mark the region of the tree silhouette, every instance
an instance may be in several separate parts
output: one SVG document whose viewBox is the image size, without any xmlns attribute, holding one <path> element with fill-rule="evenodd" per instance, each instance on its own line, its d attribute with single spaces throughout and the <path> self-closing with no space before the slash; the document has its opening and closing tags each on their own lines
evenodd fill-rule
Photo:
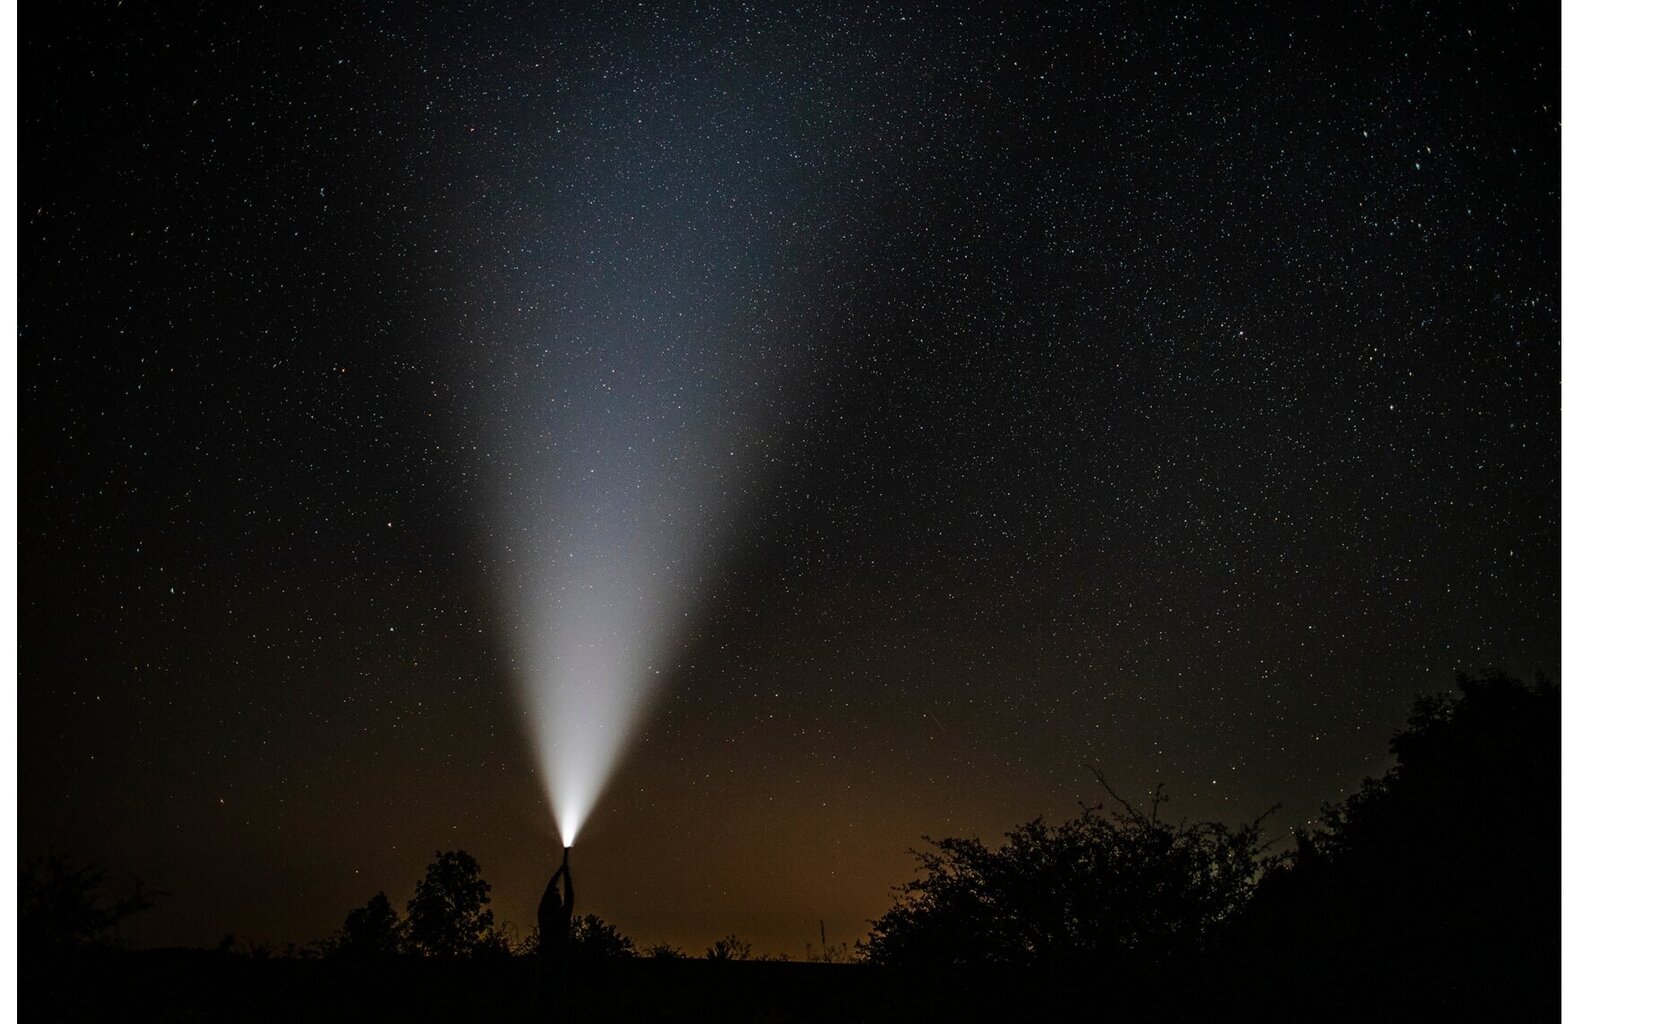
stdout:
<svg viewBox="0 0 1661 1024">
<path fill-rule="evenodd" d="M 1291 964 L 1354 991 L 1479 999 L 1484 1013 L 1544 1013 L 1557 999 L 1560 908 L 1560 694 L 1543 682 L 1531 687 L 1498 673 L 1457 679 L 1458 694 L 1419 697 L 1404 729 L 1389 744 L 1398 761 L 1382 779 L 1366 779 L 1357 793 L 1324 811 L 1322 828 L 1301 834 L 1291 865 L 1266 877 L 1241 939 L 1245 948 L 1280 950 L 1279 964 Z"/>
<path fill-rule="evenodd" d="M 20 873 L 17 930 L 21 947 L 63 949 L 113 944 L 122 921 L 151 907 L 154 893 L 146 893 L 137 881 L 132 895 L 122 899 L 110 899 L 100 892 L 105 872 L 95 864 L 72 865 L 65 857 L 57 855 L 25 863 Z"/>
<path fill-rule="evenodd" d="M 1101 807 L 1085 807 L 1079 816 L 1052 828 L 1039 818 L 1007 834 L 1004 846 L 993 850 L 972 837 L 928 840 L 934 849 L 915 851 L 923 875 L 901 887 L 895 905 L 874 923 L 870 936 L 856 947 L 870 960 L 880 964 L 955 966 L 994 964 L 1026 965 L 1122 957 L 1159 961 L 1199 952 L 1248 901 L 1255 879 L 1274 862 L 1263 839 L 1261 819 L 1232 829 L 1217 823 L 1173 823 L 1159 819 L 1159 806 L 1168 799 L 1157 789 L 1147 813 L 1123 800 L 1102 782 L 1119 809 L 1103 814 Z"/>
<path fill-rule="evenodd" d="M 364 906 L 350 911 L 340 932 L 327 949 L 331 954 L 348 957 L 369 957 L 394 955 L 402 950 L 405 939 L 405 925 L 383 891 L 377 893 Z"/>
<path fill-rule="evenodd" d="M 490 885 L 482 879 L 478 863 L 463 850 L 437 852 L 407 906 L 407 934 L 409 949 L 425 956 L 456 957 L 492 951 L 503 946 L 504 937 L 493 928 L 494 915 L 488 908 Z"/>
</svg>

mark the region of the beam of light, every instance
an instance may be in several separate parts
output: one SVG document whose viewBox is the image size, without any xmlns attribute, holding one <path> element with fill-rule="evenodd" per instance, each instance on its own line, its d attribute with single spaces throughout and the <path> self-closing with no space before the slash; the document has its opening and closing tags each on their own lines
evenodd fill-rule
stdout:
<svg viewBox="0 0 1661 1024">
<path fill-rule="evenodd" d="M 686 452 L 668 453 L 650 444 L 652 431 L 640 425 L 664 426 L 647 408 L 609 408 L 597 420 L 578 415 L 566 423 L 585 442 L 557 452 L 543 451 L 544 465 L 519 473 L 524 490 L 509 500 L 506 537 L 512 549 L 510 604 L 516 633 L 516 672 L 558 830 L 566 846 L 574 843 L 661 683 L 673 642 L 694 611 L 701 578 L 720 532 L 709 516 L 724 504 L 709 492 L 716 468 Z"/>
<path fill-rule="evenodd" d="M 847 211 L 887 188 L 897 161 L 867 131 L 873 111 L 906 125 L 904 89 L 881 77 L 851 95 L 834 75 L 801 74 L 793 16 L 772 18 L 764 32 L 748 14 L 695 13 L 683 18 L 603 19 L 566 25 L 554 64 L 519 65 L 524 81 L 491 93 L 501 107 L 477 112 L 489 127 L 468 197 L 471 271 L 467 396 L 489 482 L 496 593 L 512 638 L 513 669 L 558 829 L 568 846 L 578 837 L 658 692 L 673 674 L 679 644 L 712 589 L 709 578 L 742 526 L 800 389 L 818 365 L 806 355 L 827 306 L 840 309 L 869 239 Z M 849 36 L 827 55 L 826 66 L 887 66 L 870 41 Z"/>
<path fill-rule="evenodd" d="M 631 92 L 595 84 L 575 108 L 554 113 L 567 130 L 546 131 L 547 148 L 517 147 L 496 174 L 522 183 L 494 196 L 484 251 L 503 268 L 477 298 L 491 325 L 473 358 L 474 383 L 487 405 L 481 442 L 489 468 L 497 593 L 512 637 L 513 667 L 556 825 L 566 845 L 575 842 L 673 665 L 676 646 L 710 590 L 707 579 L 734 533 L 789 389 L 792 341 L 779 295 L 781 239 L 801 235 L 792 187 L 754 170 L 782 163 L 793 144 L 789 109 L 761 113 L 699 77 L 704 84 L 645 108 Z M 530 151 L 547 156 L 535 166 L 510 166 Z"/>
</svg>

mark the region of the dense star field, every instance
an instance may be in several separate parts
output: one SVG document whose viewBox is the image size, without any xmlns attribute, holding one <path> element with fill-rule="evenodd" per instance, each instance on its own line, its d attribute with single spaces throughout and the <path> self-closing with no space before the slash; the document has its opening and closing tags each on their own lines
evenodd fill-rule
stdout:
<svg viewBox="0 0 1661 1024">
<path fill-rule="evenodd" d="M 654 530 L 675 613 L 644 624 L 656 696 L 573 852 L 580 904 L 636 938 L 700 949 L 730 931 L 776 953 L 859 938 L 909 875 L 920 835 L 995 835 L 1099 796 L 1086 761 L 1131 795 L 1165 783 L 1174 815 L 1296 826 L 1388 764 L 1386 745 L 1417 693 L 1449 688 L 1456 670 L 1559 673 L 1557 9 L 1481 3 L 1233 6 L 1158 2 L 974 10 L 947 5 L 424 6 L 300 13 L 283 6 L 32 5 L 20 23 L 20 851 L 87 858 L 168 895 L 130 927 L 139 944 L 319 939 L 379 889 L 401 907 L 436 849 L 466 848 L 494 887 L 496 915 L 527 931 L 558 849 L 526 703 L 525 597 L 557 547 L 525 541 L 538 530 L 577 543 L 600 570 Z M 567 527 L 588 494 L 648 494 L 613 535 Z"/>
</svg>

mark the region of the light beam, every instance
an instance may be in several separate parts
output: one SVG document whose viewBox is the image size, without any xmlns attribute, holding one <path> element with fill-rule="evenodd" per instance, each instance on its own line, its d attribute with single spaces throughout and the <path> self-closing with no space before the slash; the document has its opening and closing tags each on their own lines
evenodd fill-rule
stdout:
<svg viewBox="0 0 1661 1024">
<path fill-rule="evenodd" d="M 841 250 L 861 244 L 836 210 L 887 165 L 859 142 L 857 119 L 843 117 L 825 82 L 795 73 L 788 48 L 750 47 L 737 73 L 719 41 L 738 25 L 700 16 L 686 23 L 658 22 L 614 43 L 662 77 L 644 94 L 608 64 L 609 45 L 591 48 L 595 63 L 559 72 L 560 105 L 529 104 L 526 122 L 508 120 L 472 210 L 477 259 L 499 270 L 479 277 L 472 308 L 480 313 L 470 371 L 484 410 L 480 448 L 486 453 L 498 594 L 513 637 L 514 671 L 560 833 L 568 845 L 578 836 L 673 665 L 676 646 L 709 590 L 706 580 L 742 519 L 804 365 L 808 294 L 831 293 Z"/>
</svg>

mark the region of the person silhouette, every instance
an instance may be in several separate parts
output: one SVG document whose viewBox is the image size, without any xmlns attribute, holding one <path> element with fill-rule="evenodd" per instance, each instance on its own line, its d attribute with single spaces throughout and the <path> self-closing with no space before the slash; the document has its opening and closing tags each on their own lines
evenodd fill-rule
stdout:
<svg viewBox="0 0 1661 1024">
<path fill-rule="evenodd" d="M 569 860 L 571 847 L 565 847 L 562 863 L 548 883 L 537 910 L 538 934 L 537 958 L 539 963 L 539 1001 L 545 1009 L 550 1009 L 555 1001 L 565 1001 L 569 998 L 564 994 L 568 986 L 569 963 L 574 897 Z"/>
</svg>

